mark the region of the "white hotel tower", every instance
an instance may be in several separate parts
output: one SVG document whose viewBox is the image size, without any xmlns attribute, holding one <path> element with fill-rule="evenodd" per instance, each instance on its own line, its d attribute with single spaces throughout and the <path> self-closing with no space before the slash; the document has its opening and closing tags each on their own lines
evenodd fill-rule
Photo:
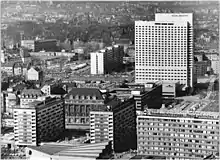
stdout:
<svg viewBox="0 0 220 160">
<path fill-rule="evenodd" d="M 161 81 L 173 81 L 181 83 L 179 84 L 184 84 L 189 87 L 193 87 L 194 80 L 193 73 L 193 14 L 191 13 L 179 13 L 181 14 L 168 13 L 162 14 L 160 13 L 155 15 L 155 21 L 136 21 L 135 24 L 135 83 L 143 83 Z"/>
</svg>

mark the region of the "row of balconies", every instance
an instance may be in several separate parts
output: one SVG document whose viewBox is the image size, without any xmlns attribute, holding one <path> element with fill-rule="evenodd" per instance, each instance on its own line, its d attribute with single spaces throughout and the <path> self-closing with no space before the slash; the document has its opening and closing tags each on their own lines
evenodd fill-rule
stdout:
<svg viewBox="0 0 220 160">
<path fill-rule="evenodd" d="M 219 138 L 217 136 L 216 139 L 210 139 L 206 140 L 208 139 L 192 138 L 187 138 L 183 137 L 185 138 L 180 137 L 170 138 L 170 136 L 160 136 L 154 137 L 156 136 L 152 137 L 152 138 L 148 140 L 151 142 L 161 142 L 162 139 L 164 141 L 162 142 L 172 143 L 170 142 L 175 143 L 184 143 L 182 144 L 186 143 L 190 144 L 192 143 L 201 144 L 206 143 L 206 145 L 212 145 L 216 143 L 216 145 L 218 141 L 215 141 Z M 146 142 L 146 138 L 150 137 L 148 136 L 139 136 L 138 134 L 138 141 L 142 141 Z M 139 138 L 142 137 L 144 138 Z M 189 142 L 190 141 L 192 142 Z"/>
<path fill-rule="evenodd" d="M 159 120 L 159 119 L 155 121 L 156 120 L 150 119 L 146 121 L 147 120 L 140 120 L 138 117 L 138 124 L 141 123 L 142 123 L 142 126 L 146 126 L 151 124 L 149 123 L 152 123 L 152 126 L 161 126 L 163 124 L 164 126 L 168 125 L 169 126 L 175 126 L 179 125 L 181 127 L 192 127 L 197 126 L 197 127 L 201 126 L 205 126 L 210 128 L 211 127 L 216 127 L 218 126 L 218 122 L 215 122 L 209 123 L 206 121 L 202 121 L 202 119 L 200 124 L 196 123 L 191 122 L 193 121 L 182 121 L 182 122 L 179 120 L 177 120 L 173 122 L 169 120 L 167 121 L 166 119 L 166 121 L 163 119 Z M 189 124 L 186 124 L 187 123 Z"/>
<path fill-rule="evenodd" d="M 220 127 L 213 128 L 215 127 L 210 127 L 210 126 L 206 128 L 205 127 L 197 128 L 185 128 L 169 126 L 140 126 L 142 127 L 138 126 L 137 125 L 137 129 L 140 131 L 144 132 L 148 131 L 146 132 L 155 132 L 162 131 L 168 133 L 166 132 L 175 133 L 192 133 L 190 134 L 195 133 L 197 135 L 198 133 L 202 134 L 206 133 L 204 134 L 213 134 L 211 135 L 219 134 L 218 130 L 219 128 Z"/>
<path fill-rule="evenodd" d="M 153 151 L 151 150 L 158 151 L 168 152 L 172 153 L 175 152 L 180 154 L 181 153 L 187 153 L 185 154 L 193 153 L 197 152 L 197 153 L 218 152 L 217 148 L 213 149 L 210 149 L 206 148 L 208 149 L 201 148 L 197 149 L 199 148 L 185 148 L 187 147 L 176 148 L 176 146 L 174 147 L 170 146 L 166 146 L 162 147 L 160 145 L 152 146 L 152 148 L 163 148 L 161 149 L 148 149 L 150 148 L 149 145 L 145 146 L 141 145 L 137 145 L 140 147 L 138 148 L 144 148 L 141 150 L 145 150 L 146 152 L 146 150 L 150 151 L 148 150 Z M 140 149 L 139 150 L 140 152 Z"/>
</svg>

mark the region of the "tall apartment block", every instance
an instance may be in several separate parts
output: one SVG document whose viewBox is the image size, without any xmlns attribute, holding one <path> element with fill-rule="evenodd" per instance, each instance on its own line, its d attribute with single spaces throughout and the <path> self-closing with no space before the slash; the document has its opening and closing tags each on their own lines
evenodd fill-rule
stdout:
<svg viewBox="0 0 220 160">
<path fill-rule="evenodd" d="M 155 14 L 155 21 L 136 21 L 135 24 L 135 83 L 142 83 L 162 81 L 170 81 L 179 82 L 180 84 L 184 84 L 188 87 L 193 87 L 194 80 L 193 73 L 193 17 L 192 13 L 185 13 L 175 14 Z"/>
<path fill-rule="evenodd" d="M 106 107 L 106 111 L 101 112 L 99 111 L 90 111 L 90 131 L 91 143 L 96 143 L 108 141 L 113 141 L 113 112 L 108 111 Z"/>
<path fill-rule="evenodd" d="M 129 99 L 128 101 L 122 102 L 115 106 L 109 108 L 108 106 L 101 108 L 104 110 L 100 111 L 92 110 L 90 112 L 90 129 L 91 143 L 96 143 L 113 140 L 113 147 L 115 152 L 122 152 L 127 151 L 130 149 L 136 149 L 136 144 L 137 146 L 136 139 L 137 139 L 136 134 L 136 112 L 135 103 L 134 99 Z"/>
<path fill-rule="evenodd" d="M 149 110 L 146 112 L 139 112 L 137 116 L 137 145 L 138 154 L 143 155 L 160 155 L 165 156 L 169 159 L 202 159 L 211 155 L 216 155 L 219 151 L 219 115 L 218 111 L 214 112 L 209 111 L 209 109 L 205 108 L 199 108 L 203 106 L 202 105 L 191 103 L 193 104 L 187 104 L 185 101 L 184 104 L 179 107 L 175 107 L 172 109 Z"/>
<path fill-rule="evenodd" d="M 91 74 L 105 74 L 110 73 L 114 70 L 116 71 L 120 69 L 123 63 L 123 59 L 124 51 L 123 46 L 115 45 L 114 46 L 108 47 L 104 49 L 100 50 L 97 52 L 90 53 L 91 61 Z"/>
<path fill-rule="evenodd" d="M 64 116 L 65 118 L 64 111 L 64 103 L 62 100 L 55 98 L 49 98 L 44 101 L 36 101 L 29 104 L 28 106 L 24 107 L 17 106 L 14 110 L 14 126 L 15 144 L 18 145 L 31 145 L 35 146 L 39 145 L 40 144 L 38 143 L 51 141 L 55 139 L 64 131 L 65 123 Z"/>
</svg>

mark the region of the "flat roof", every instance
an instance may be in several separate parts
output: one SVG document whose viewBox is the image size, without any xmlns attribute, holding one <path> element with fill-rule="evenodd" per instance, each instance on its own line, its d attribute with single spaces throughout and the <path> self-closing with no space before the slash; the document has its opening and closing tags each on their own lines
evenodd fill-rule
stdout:
<svg viewBox="0 0 220 160">
<path fill-rule="evenodd" d="M 52 105 L 56 104 L 62 101 L 61 99 L 57 98 L 47 98 L 46 96 L 46 99 L 41 101 L 42 100 L 36 100 L 32 102 L 31 102 L 26 106 L 22 106 L 22 107 L 19 105 L 18 105 L 13 108 L 18 109 L 40 109 L 51 106 Z"/>
<path fill-rule="evenodd" d="M 136 155 L 133 157 L 129 159 L 154 159 L 158 160 L 162 159 L 166 159 L 166 157 L 165 156 L 161 156 L 149 155 Z"/>
<path fill-rule="evenodd" d="M 211 105 L 207 105 L 206 107 L 202 109 L 203 112 L 207 112 L 205 111 L 210 112 L 217 112 L 218 114 L 219 110 L 219 102 L 215 102 L 217 103 L 211 103 Z"/>
<path fill-rule="evenodd" d="M 171 25 L 180 26 L 187 26 L 187 21 L 135 21 L 135 26 L 140 25 L 150 26 L 153 25 L 153 26 L 158 25 L 166 25 L 173 26 Z"/>
</svg>

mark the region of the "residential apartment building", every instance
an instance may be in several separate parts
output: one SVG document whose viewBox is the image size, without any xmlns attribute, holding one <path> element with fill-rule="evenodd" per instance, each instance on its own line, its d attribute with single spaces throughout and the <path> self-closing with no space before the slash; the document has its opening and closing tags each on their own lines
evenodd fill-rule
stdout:
<svg viewBox="0 0 220 160">
<path fill-rule="evenodd" d="M 114 151 L 117 152 L 122 152 L 127 151 L 131 149 L 136 150 L 137 148 L 137 144 L 136 123 L 136 109 L 134 101 L 134 99 L 132 98 L 127 101 L 123 102 L 115 107 L 112 108 L 113 112 L 113 127 L 114 125 L 113 132 L 113 141 Z"/>
<path fill-rule="evenodd" d="M 9 75 L 14 75 L 12 74 L 17 75 L 21 75 L 23 71 L 23 64 L 21 68 L 21 65 L 15 65 L 15 63 L 13 62 L 8 62 L 10 63 L 5 63 L 1 65 L 1 70 L 5 72 Z"/>
<path fill-rule="evenodd" d="M 106 111 L 100 112 L 102 111 L 90 111 L 90 131 L 91 143 L 96 143 L 109 141 L 113 141 L 113 112 L 109 112 L 106 108 Z"/>
<path fill-rule="evenodd" d="M 210 155 L 215 154 L 219 152 L 219 116 L 218 112 L 214 112 L 194 110 L 200 105 L 195 106 L 193 103 L 190 107 L 184 104 L 179 108 L 168 110 L 167 109 L 161 110 L 148 110 L 144 113 L 145 112 L 139 112 L 137 116 L 137 146 L 138 154 L 143 155 L 160 155 L 165 156 L 169 159 L 173 158 L 176 159 L 201 159 Z M 189 110 L 184 111 L 183 112 L 184 108 L 190 108 Z"/>
<path fill-rule="evenodd" d="M 171 14 L 161 14 L 159 13 L 155 15 L 155 21 L 135 21 L 135 82 L 140 83 L 155 82 L 160 80 L 165 81 L 178 81 L 182 84 L 192 88 L 195 80 L 193 76 L 193 63 L 194 59 L 193 54 L 193 16 L 191 13 Z"/>
<path fill-rule="evenodd" d="M 25 107 L 17 106 L 14 110 L 14 124 L 15 144 L 18 145 L 31 145 L 36 146 L 40 144 L 42 142 L 46 142 L 51 141 L 55 139 L 60 136 L 60 135 L 64 130 L 65 123 L 64 118 L 64 103 L 62 100 L 54 98 L 49 98 L 43 101 L 36 101 L 29 104 L 29 105 Z"/>
<path fill-rule="evenodd" d="M 110 73 L 115 70 L 115 71 L 120 70 L 121 67 L 123 63 L 123 58 L 124 52 L 123 47 L 118 45 L 115 45 L 111 47 L 105 47 L 107 48 L 97 51 L 99 52 L 94 52 L 90 53 L 91 61 L 91 74 L 105 74 Z"/>
<path fill-rule="evenodd" d="M 92 110 L 90 112 L 90 129 L 91 143 L 97 143 L 105 141 L 113 141 L 113 147 L 115 152 L 122 152 L 127 151 L 130 149 L 136 149 L 136 112 L 135 103 L 134 99 L 130 99 L 128 100 L 120 103 L 112 107 L 106 106 L 102 108 L 102 111 Z"/>
</svg>

